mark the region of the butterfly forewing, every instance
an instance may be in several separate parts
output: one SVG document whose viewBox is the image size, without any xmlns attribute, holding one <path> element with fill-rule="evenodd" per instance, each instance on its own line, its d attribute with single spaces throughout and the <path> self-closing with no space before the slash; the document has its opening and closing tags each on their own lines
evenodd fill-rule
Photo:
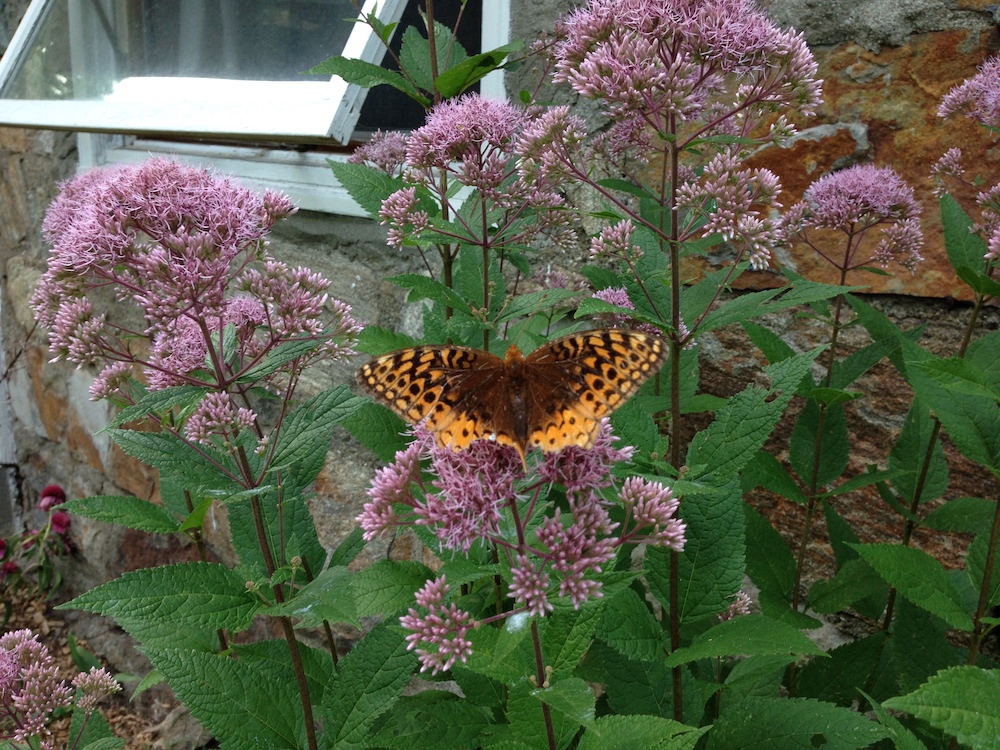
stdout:
<svg viewBox="0 0 1000 750">
<path fill-rule="evenodd" d="M 525 361 L 527 379 L 531 387 L 528 444 L 545 450 L 558 450 L 569 445 L 592 447 L 600 428 L 600 420 L 624 404 L 662 364 L 666 357 L 664 342 L 655 336 L 639 332 L 610 329 L 593 331 L 556 340 L 533 352 Z"/>
<path fill-rule="evenodd" d="M 505 387 L 503 360 L 487 352 L 463 347 L 427 346 L 406 349 L 379 357 L 359 369 L 357 377 L 361 386 L 411 424 L 422 422 L 434 434 L 439 445 L 461 451 L 476 439 L 493 439 L 503 444 L 515 446 L 508 407 L 510 399 Z"/>
</svg>

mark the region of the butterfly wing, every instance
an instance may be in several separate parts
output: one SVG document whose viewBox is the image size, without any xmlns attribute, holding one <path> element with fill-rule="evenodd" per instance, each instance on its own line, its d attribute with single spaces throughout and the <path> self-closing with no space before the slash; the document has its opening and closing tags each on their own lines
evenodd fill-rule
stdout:
<svg viewBox="0 0 1000 750">
<path fill-rule="evenodd" d="M 666 359 L 667 350 L 663 341 L 656 336 L 636 331 L 606 329 L 586 332 L 557 339 L 531 353 L 525 360 L 526 380 L 529 388 L 528 445 L 554 452 L 570 445 L 591 448 L 599 432 L 601 419 L 611 414 L 636 393 L 643 383 L 655 373 Z"/>
<path fill-rule="evenodd" d="M 439 446 L 462 450 L 477 439 L 491 439 L 503 444 L 518 447 L 511 422 L 511 400 L 503 360 L 487 352 L 463 347 L 424 346 L 405 349 L 376 358 L 359 369 L 357 375 L 358 383 L 373 396 L 411 424 L 423 423 L 434 435 Z"/>
</svg>

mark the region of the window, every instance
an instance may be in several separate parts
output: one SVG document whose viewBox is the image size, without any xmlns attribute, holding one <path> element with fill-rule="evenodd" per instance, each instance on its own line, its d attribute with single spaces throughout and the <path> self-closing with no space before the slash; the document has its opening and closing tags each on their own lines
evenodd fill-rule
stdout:
<svg viewBox="0 0 1000 750">
<path fill-rule="evenodd" d="M 336 186 L 325 159 L 346 157 L 345 144 L 377 128 L 413 128 L 422 113 L 407 108 L 407 98 L 386 97 L 387 88 L 375 89 L 366 103 L 367 92 L 336 77 L 301 74 L 334 53 L 381 64 L 385 49 L 366 24 L 350 22 L 358 10 L 346 0 L 33 0 L 0 63 L 0 124 L 78 131 L 81 168 L 143 159 L 154 153 L 220 169 L 250 184 L 284 189 L 304 208 L 361 215 L 361 211 Z M 507 43 L 508 0 L 468 2 L 460 29 L 462 43 L 471 54 Z M 361 13 L 376 12 L 383 22 L 400 21 L 400 28 L 417 20 L 415 3 L 404 0 L 367 0 Z M 503 95 L 501 74 L 494 73 L 480 84 L 484 95 Z M 448 23 L 448 7 L 459 8 L 458 0 L 438 1 L 439 17 Z"/>
</svg>

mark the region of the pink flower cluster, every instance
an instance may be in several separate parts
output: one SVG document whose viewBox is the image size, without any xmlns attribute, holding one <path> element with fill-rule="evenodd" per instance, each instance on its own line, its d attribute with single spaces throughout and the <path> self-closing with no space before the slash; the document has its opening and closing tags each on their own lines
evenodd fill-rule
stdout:
<svg viewBox="0 0 1000 750">
<path fill-rule="evenodd" d="M 487 241 L 498 250 L 506 245 L 525 245 L 544 231 L 559 239 L 565 230 L 564 199 L 559 191 L 560 175 L 547 172 L 525 153 L 531 143 L 543 137 L 544 115 L 536 121 L 531 114 L 507 102 L 470 94 L 438 104 L 429 114 L 424 125 L 405 137 L 405 161 L 398 164 L 404 136 L 384 134 L 357 150 L 351 161 L 367 162 L 392 175 L 400 172 L 407 185 L 386 199 L 380 211 L 381 222 L 389 227 L 388 244 L 400 248 L 413 243 L 416 236 L 432 227 L 446 238 L 480 246 Z M 460 197 L 483 204 L 490 213 L 499 212 L 485 225 L 476 221 L 477 211 L 458 211 L 454 186 L 476 189 L 474 195 L 465 190 Z M 458 223 L 459 229 L 453 224 L 434 224 L 438 213 Z M 569 134 L 561 132 L 562 144 Z"/>
<path fill-rule="evenodd" d="M 880 168 L 873 165 L 858 165 L 822 176 L 807 189 L 803 201 L 790 208 L 785 215 L 783 233 L 786 242 L 800 242 L 810 247 L 834 266 L 846 272 L 875 262 L 885 269 L 894 260 L 912 273 L 922 260 L 923 237 L 919 222 L 920 208 L 914 197 L 913 190 L 890 167 Z M 844 252 L 841 257 L 831 257 L 814 242 L 812 230 L 827 230 L 845 235 Z M 858 255 L 868 231 L 880 226 L 878 243 L 869 256 Z"/>
<path fill-rule="evenodd" d="M 626 525 L 620 529 L 609 513 L 615 503 L 606 499 L 613 464 L 631 459 L 632 448 L 615 448 L 607 419 L 593 448 L 570 447 L 546 454 L 526 472 L 515 449 L 486 440 L 475 441 L 468 449 L 459 452 L 437 446 L 426 428 L 417 426 L 415 439 L 408 448 L 397 453 L 395 462 L 379 471 L 368 494 L 370 499 L 358 519 L 367 540 L 407 523 L 426 525 L 434 531 L 444 548 L 468 551 L 478 541 L 495 545 L 510 565 L 509 595 L 515 600 L 515 611 L 542 616 L 553 609 L 553 597 L 565 597 L 577 607 L 603 594 L 598 576 L 621 544 L 643 542 L 683 550 L 685 526 L 676 516 L 678 501 L 665 486 L 636 478 L 625 480 L 618 502 L 626 511 Z M 473 618 L 453 604 L 445 605 L 448 588 L 441 579 L 426 585 L 416 603 L 428 611 L 425 616 L 412 609 L 403 620 L 411 650 L 418 647 L 423 670 L 443 671 L 472 651 L 466 635 Z M 557 483 L 565 489 L 567 506 L 550 512 L 542 494 Z M 422 479 L 420 462 L 429 458 L 431 480 Z"/>
<path fill-rule="evenodd" d="M 241 379 L 279 345 L 302 340 L 315 342 L 315 348 L 265 375 L 265 383 L 280 388 L 295 380 L 306 363 L 354 354 L 351 345 L 360 328 L 347 305 L 328 297 L 329 281 L 305 268 L 293 268 L 268 256 L 266 237 L 274 223 L 296 211 L 286 196 L 270 191 L 260 195 L 206 171 L 157 158 L 144 163 L 88 172 L 66 183 L 46 214 L 43 231 L 52 248 L 47 268 L 31 299 L 40 323 L 49 330 L 50 348 L 56 359 L 102 366 L 91 390 L 92 397 L 132 401 L 131 379 L 142 375 L 150 391 L 178 385 L 211 386 L 218 399 L 247 387 Z M 221 413 L 222 402 L 210 401 L 198 409 L 188 430 L 194 440 L 205 442 L 215 429 L 222 436 L 252 423 L 253 415 L 244 404 L 231 417 Z M 111 305 L 102 290 L 110 290 L 120 302 L 134 305 Z"/>
</svg>

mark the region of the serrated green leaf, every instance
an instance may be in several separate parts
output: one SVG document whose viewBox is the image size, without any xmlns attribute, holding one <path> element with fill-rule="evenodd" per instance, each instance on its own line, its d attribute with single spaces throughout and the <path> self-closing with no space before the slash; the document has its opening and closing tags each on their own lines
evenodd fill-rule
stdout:
<svg viewBox="0 0 1000 750">
<path fill-rule="evenodd" d="M 830 702 L 849 707 L 858 699 L 858 686 L 871 684 L 873 672 L 879 669 L 887 636 L 879 630 L 872 634 L 828 651 L 826 659 L 815 659 L 804 666 L 796 679 L 796 695 Z"/>
<path fill-rule="evenodd" d="M 788 598 L 794 585 L 796 564 L 793 554 L 785 541 L 769 522 L 749 504 L 745 504 L 747 557 L 747 574 L 760 590 L 769 592 L 783 599 Z"/>
<path fill-rule="evenodd" d="M 412 346 L 417 342 L 410 336 L 388 329 L 373 325 L 366 325 L 358 336 L 357 350 L 372 356 L 380 356 L 387 353 Z"/>
<path fill-rule="evenodd" d="M 845 561 L 834 577 L 817 581 L 810 587 L 808 600 L 810 608 L 821 614 L 832 614 L 853 605 L 863 599 L 871 597 L 880 597 L 884 600 L 887 594 L 885 582 L 866 561 L 857 559 Z"/>
<path fill-rule="evenodd" d="M 687 524 L 685 548 L 680 557 L 680 589 L 678 597 L 681 621 L 695 620 L 717 614 L 725 609 L 742 585 L 745 562 L 744 518 L 742 493 L 737 482 L 718 489 L 706 488 L 684 494 L 680 503 L 679 514 Z M 647 579 L 654 594 L 666 606 L 669 601 L 669 580 L 670 552 L 662 547 L 650 547 L 646 552 Z"/>
<path fill-rule="evenodd" d="M 347 385 L 339 385 L 326 390 L 298 406 L 284 418 L 271 466 L 281 469 L 283 480 L 301 488 L 311 483 L 322 469 L 332 436 L 334 426 L 347 418 L 367 400 L 353 395 Z"/>
<path fill-rule="evenodd" d="M 744 391 L 729 399 L 726 405 L 717 412 L 715 421 L 706 429 L 699 432 L 691 442 L 686 461 L 687 466 L 705 466 L 720 482 L 740 471 L 760 450 L 784 412 L 785 408 L 820 350 L 816 349 L 765 367 L 765 373 L 771 377 L 772 385 L 767 390 L 751 383 Z"/>
<path fill-rule="evenodd" d="M 475 673 L 506 683 L 520 679 L 534 672 L 534 659 L 531 645 L 529 619 L 524 615 L 509 617 L 503 628 L 480 628 L 470 631 L 468 636 L 473 643 L 473 651 L 465 666 Z"/>
<path fill-rule="evenodd" d="M 428 299 L 469 316 L 474 313 L 464 298 L 452 289 L 441 282 L 418 274 L 403 274 L 387 279 L 396 285 L 410 290 L 408 297 L 408 302 L 414 302 L 424 299 Z"/>
<path fill-rule="evenodd" d="M 121 624 L 133 622 L 169 622 L 176 626 L 187 625 L 203 628 L 225 628 L 235 633 L 248 628 L 260 604 L 246 589 L 245 581 L 232 571 L 217 563 L 191 562 L 142 569 L 126 573 L 117 579 L 94 588 L 60 607 L 94 612 L 114 618 Z"/>
<path fill-rule="evenodd" d="M 990 548 L 990 526 L 986 526 L 984 532 L 977 534 L 969 548 L 967 555 L 967 569 L 973 585 L 977 591 L 982 591 Z M 989 578 L 989 584 L 986 588 L 986 606 L 990 607 L 1000 604 L 1000 556 L 994 555 L 993 563 Z"/>
<path fill-rule="evenodd" d="M 823 655 L 822 650 L 796 628 L 761 615 L 746 615 L 721 622 L 695 638 L 690 646 L 679 649 L 668 656 L 666 662 L 668 666 L 677 666 L 705 658 L 715 658 L 740 654 L 757 655 L 791 654 L 802 655 Z"/>
<path fill-rule="evenodd" d="M 753 698 L 743 701 L 724 703 L 723 712 L 708 735 L 708 750 L 739 750 L 745 748 L 772 748 L 812 750 L 820 745 L 826 750 L 852 750 L 869 746 L 886 736 L 886 730 L 859 713 L 824 702 L 799 698 Z"/>
<path fill-rule="evenodd" d="M 445 99 L 454 97 L 462 93 L 480 80 L 486 75 L 502 66 L 504 61 L 510 52 L 517 50 L 523 46 L 519 40 L 498 48 L 475 55 L 452 66 L 435 80 L 435 87 Z"/>
<path fill-rule="evenodd" d="M 378 718 L 394 706 L 417 664 L 416 656 L 408 651 L 403 631 L 382 622 L 366 635 L 339 663 L 336 675 L 327 688 L 323 701 L 323 712 L 328 730 L 338 750 L 352 750 L 367 747 L 371 730 Z"/>
<path fill-rule="evenodd" d="M 288 616 L 299 619 L 295 626 L 308 628 L 319 627 L 325 622 L 332 623 L 345 623 L 360 628 L 361 624 L 357 618 L 350 583 L 351 574 L 346 567 L 331 567 L 324 571 L 295 594 L 294 598 L 265 610 L 269 616 Z"/>
<path fill-rule="evenodd" d="M 834 481 L 843 474 L 849 460 L 850 446 L 845 414 L 842 406 L 837 405 L 821 410 L 817 403 L 810 400 L 806 404 L 797 420 L 789 442 L 789 460 L 795 472 L 803 482 L 820 488 Z"/>
<path fill-rule="evenodd" d="M 829 299 L 851 291 L 863 289 L 863 287 L 843 287 L 800 280 L 795 286 L 744 294 L 730 300 L 710 313 L 698 328 L 704 333 L 731 324 L 739 324 L 747 320 L 757 319 L 763 315 L 798 306 Z"/>
<path fill-rule="evenodd" d="M 348 192 L 352 199 L 372 218 L 377 218 L 383 201 L 397 191 L 406 186 L 401 178 L 391 176 L 379 169 L 365 164 L 356 164 L 328 159 L 328 164 L 336 179 Z"/>
<path fill-rule="evenodd" d="M 963 597 L 941 564 L 933 557 L 918 549 L 892 544 L 854 545 L 859 554 L 891 585 L 903 596 L 913 603 L 948 622 L 952 627 L 971 632 L 973 625 L 971 618 L 965 609 Z"/>
<path fill-rule="evenodd" d="M 71 514 L 152 533 L 172 533 L 179 530 L 180 524 L 164 507 L 133 496 L 92 496 L 85 498 L 68 501 L 62 505 L 61 509 Z"/>
<path fill-rule="evenodd" d="M 429 92 L 434 90 L 434 79 L 431 67 L 430 42 L 416 26 L 409 26 L 403 33 L 399 55 L 401 66 L 422 90 Z M 467 59 L 467 53 L 453 38 L 452 31 L 436 20 L 434 24 L 435 35 L 436 57 L 439 66 L 450 68 L 461 63 Z"/>
<path fill-rule="evenodd" d="M 945 531 L 968 533 L 974 533 L 990 526 L 996 507 L 996 501 L 975 497 L 958 497 L 937 508 L 924 519 L 924 525 L 930 528 Z"/>
<path fill-rule="evenodd" d="M 296 556 L 300 556 L 311 571 L 322 570 L 327 553 L 319 542 L 314 522 L 304 495 L 292 487 L 283 488 L 279 498 L 278 489 L 273 486 L 264 486 L 259 497 L 259 508 L 261 513 L 267 541 L 271 547 L 273 556 L 279 565 Z M 264 560 L 257 528 L 252 498 L 245 497 L 228 504 L 228 515 L 232 544 L 242 563 L 247 569 L 253 572 L 251 577 L 262 578 L 266 576 L 267 565 Z"/>
<path fill-rule="evenodd" d="M 945 246 L 951 266 L 956 270 L 960 268 L 981 269 L 984 265 L 984 258 L 987 248 L 982 238 L 972 231 L 973 221 L 955 199 L 947 193 L 939 198 L 939 205 L 944 233 Z"/>
<path fill-rule="evenodd" d="M 380 560 L 365 568 L 353 577 L 351 586 L 354 597 L 356 610 L 359 617 L 392 614 L 407 606 L 413 606 L 414 593 L 429 580 L 435 578 L 434 573 L 426 566 L 416 562 L 404 561 Z"/>
<path fill-rule="evenodd" d="M 554 675 L 560 676 L 563 671 L 570 672 L 575 668 L 589 647 L 599 626 L 607 599 L 590 600 L 578 609 L 563 605 L 559 606 L 545 618 L 542 630 L 542 648 L 546 658 L 546 662 L 551 668 Z"/>
<path fill-rule="evenodd" d="M 744 467 L 742 474 L 742 488 L 747 492 L 759 486 L 781 497 L 804 506 L 809 500 L 793 478 L 789 475 L 788 470 L 776 457 L 766 451 L 758 451 L 757 455 Z"/>
<path fill-rule="evenodd" d="M 694 747 L 700 737 L 710 730 L 708 726 L 696 729 L 672 720 L 657 716 L 643 715 L 609 715 L 598 718 L 586 731 L 580 741 L 579 750 L 636 750 L 640 747 L 644 750 L 688 750 Z"/>
<path fill-rule="evenodd" d="M 356 526 L 351 531 L 337 546 L 330 558 L 329 566 L 346 566 L 350 564 L 364 548 L 365 543 L 363 538 L 364 532 L 360 526 Z"/>
<path fill-rule="evenodd" d="M 316 349 L 323 342 L 317 338 L 304 339 L 287 341 L 280 344 L 268 353 L 263 360 L 247 370 L 235 380 L 239 383 L 255 383 L 270 375 L 289 362 Z"/>
<path fill-rule="evenodd" d="M 427 690 L 413 696 L 403 697 L 397 702 L 390 715 L 373 739 L 375 746 L 404 750 L 451 750 L 455 748 L 479 746 L 478 738 L 493 722 L 492 712 L 484 707 L 473 705 L 450 692 Z"/>
<path fill-rule="evenodd" d="M 187 385 L 171 387 L 147 393 L 134 404 L 125 408 L 111 420 L 105 429 L 116 427 L 135 421 L 144 419 L 150 414 L 158 414 L 175 409 L 183 409 L 195 405 L 210 390 L 206 387 Z"/>
<path fill-rule="evenodd" d="M 296 750 L 305 744 L 302 710 L 298 704 L 296 691 L 288 688 L 295 683 L 291 668 L 276 670 L 272 664 L 245 659 L 234 659 L 223 655 L 177 649 L 164 648 L 150 651 L 146 654 L 166 677 L 173 690 L 199 721 L 219 740 L 223 747 L 237 747 L 249 750 Z"/>
<path fill-rule="evenodd" d="M 858 692 L 866 699 L 882 725 L 886 728 L 889 739 L 897 750 L 926 750 L 926 746 L 882 706 L 864 691 L 859 689 Z"/>
<path fill-rule="evenodd" d="M 578 296 L 578 292 L 566 289 L 547 289 L 519 295 L 506 302 L 494 322 L 498 324 L 508 322 L 526 316 L 534 315 L 554 308 Z"/>
<path fill-rule="evenodd" d="M 604 608 L 596 634 L 604 642 L 629 659 L 644 661 L 651 661 L 662 658 L 664 653 L 662 629 L 653 616 L 649 608 L 632 588 L 625 588 L 613 596 L 605 598 Z"/>
<path fill-rule="evenodd" d="M 797 660 L 797 656 L 789 654 L 754 655 L 737 661 L 726 678 L 723 701 L 728 699 L 724 696 L 730 694 L 738 699 L 754 696 L 759 697 L 772 697 L 780 692 L 787 665 Z"/>
<path fill-rule="evenodd" d="M 396 452 L 405 449 L 409 441 L 404 434 L 407 428 L 405 422 L 388 408 L 367 400 L 343 420 L 342 426 L 370 450 L 383 462 L 387 463 L 394 460 Z"/>
<path fill-rule="evenodd" d="M 957 666 L 937 673 L 918 689 L 907 695 L 883 701 L 883 706 L 890 709 L 907 712 L 941 730 L 968 746 L 985 750 L 995 748 L 1000 737 L 1000 672 L 971 666 Z"/>
<path fill-rule="evenodd" d="M 573 677 L 556 681 L 551 687 L 532 690 L 531 695 L 549 706 L 553 711 L 563 714 L 569 721 L 574 722 L 581 726 L 585 726 L 592 723 L 595 717 L 595 694 L 586 681 Z"/>
<path fill-rule="evenodd" d="M 336 54 L 305 72 L 312 74 L 335 75 L 362 88 L 369 89 L 381 85 L 389 85 L 401 91 L 426 106 L 430 103 L 399 73 L 362 60 L 347 58 Z"/>
<path fill-rule="evenodd" d="M 146 432 L 124 429 L 109 429 L 108 433 L 114 441 L 125 453 L 165 473 L 187 477 L 187 488 L 233 489 L 233 481 L 231 477 L 236 475 L 232 459 L 206 446 L 200 446 L 197 450 L 179 437 L 167 432 Z M 230 476 L 226 475 L 223 470 L 230 471 Z"/>
</svg>

